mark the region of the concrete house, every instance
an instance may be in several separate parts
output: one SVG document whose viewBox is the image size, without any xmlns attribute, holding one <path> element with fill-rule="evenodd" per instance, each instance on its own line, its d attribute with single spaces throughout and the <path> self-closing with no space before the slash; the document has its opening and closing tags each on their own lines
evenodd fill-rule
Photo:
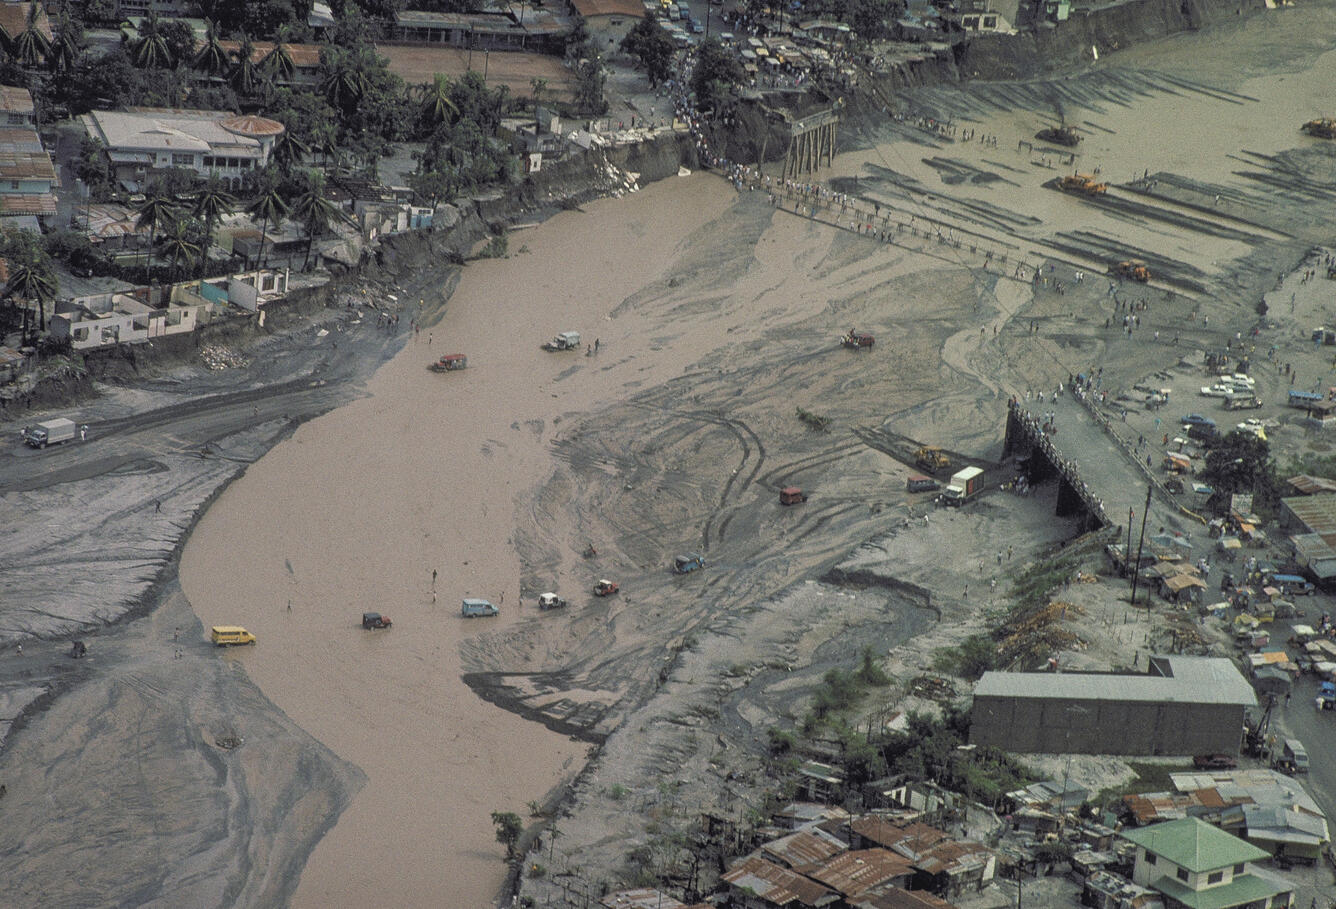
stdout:
<svg viewBox="0 0 1336 909">
<path fill-rule="evenodd" d="M 200 111 L 159 108 L 132 108 L 127 111 L 93 111 L 80 118 L 89 135 L 104 145 L 116 181 L 131 191 L 141 191 L 155 173 L 172 168 L 186 168 L 204 177 L 216 172 L 232 189 L 240 189 L 245 175 L 266 165 L 276 138 L 284 132 L 283 124 L 262 117 L 219 111 Z"/>
<path fill-rule="evenodd" d="M 1163 898 L 1166 909 L 1234 909 L 1238 907 L 1260 907 L 1264 909 L 1288 909 L 1294 898 L 1294 886 L 1278 878 L 1258 872 L 1249 863 L 1269 857 L 1265 851 L 1195 818 L 1186 818 L 1122 833 L 1123 837 L 1137 847 L 1132 879 L 1135 884 L 1157 891 Z"/>
</svg>

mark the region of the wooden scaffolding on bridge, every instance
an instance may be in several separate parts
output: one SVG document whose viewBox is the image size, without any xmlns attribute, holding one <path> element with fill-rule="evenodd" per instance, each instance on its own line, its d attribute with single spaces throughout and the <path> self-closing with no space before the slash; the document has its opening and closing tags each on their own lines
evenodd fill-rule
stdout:
<svg viewBox="0 0 1336 909">
<path fill-rule="evenodd" d="M 839 115 L 837 107 L 797 120 L 791 121 L 789 145 L 784 159 L 783 176 L 787 178 L 813 173 L 824 163 L 828 165 L 832 163 L 835 152 Z"/>
</svg>

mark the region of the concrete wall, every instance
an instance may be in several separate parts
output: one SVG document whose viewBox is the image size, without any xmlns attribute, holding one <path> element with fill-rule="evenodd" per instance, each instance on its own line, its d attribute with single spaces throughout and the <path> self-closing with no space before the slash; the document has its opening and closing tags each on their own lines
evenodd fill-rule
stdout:
<svg viewBox="0 0 1336 909">
<path fill-rule="evenodd" d="M 1183 755 L 1209 753 L 1238 754 L 1245 711 L 1240 705 L 1165 703 L 1113 700 L 1096 702 L 1065 699 L 1056 695 L 1050 698 L 1027 698 L 976 696 L 972 708 L 970 742 L 1017 752 L 1081 753 L 1129 755 Z M 1061 675 L 1054 675 L 1055 688 L 1061 687 Z"/>
</svg>

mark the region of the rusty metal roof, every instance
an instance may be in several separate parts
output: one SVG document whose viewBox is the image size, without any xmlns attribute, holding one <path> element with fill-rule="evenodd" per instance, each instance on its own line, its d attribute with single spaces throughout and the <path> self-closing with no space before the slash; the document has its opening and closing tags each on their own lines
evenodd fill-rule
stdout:
<svg viewBox="0 0 1336 909">
<path fill-rule="evenodd" d="M 828 888 L 808 878 L 753 855 L 744 859 L 722 876 L 723 880 L 735 887 L 748 891 L 763 900 L 778 906 L 804 906 L 817 907 L 830 905 L 838 900 L 837 894 Z"/>
<path fill-rule="evenodd" d="M 819 864 L 847 850 L 847 845 L 820 828 L 804 829 L 766 843 L 761 846 L 761 851 L 766 858 L 790 868 Z"/>
<path fill-rule="evenodd" d="M 35 111 L 34 102 L 28 89 L 23 87 L 4 85 L 0 87 L 0 111 L 31 116 Z"/>
<path fill-rule="evenodd" d="M 855 897 L 872 888 L 895 878 L 907 875 L 913 870 L 909 860 L 884 848 L 873 848 L 849 852 L 833 857 L 815 868 L 805 869 L 807 875 L 837 891 L 846 898 Z"/>
</svg>

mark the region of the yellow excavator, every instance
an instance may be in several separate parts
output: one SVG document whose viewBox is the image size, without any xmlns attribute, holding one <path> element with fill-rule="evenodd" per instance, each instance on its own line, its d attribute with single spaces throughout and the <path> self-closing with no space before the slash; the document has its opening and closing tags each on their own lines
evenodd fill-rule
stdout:
<svg viewBox="0 0 1336 909">
<path fill-rule="evenodd" d="M 915 462 L 918 467 L 930 473 L 935 473 L 939 471 L 948 469 L 951 465 L 949 457 L 939 446 L 922 446 L 915 452 Z"/>
<path fill-rule="evenodd" d="M 1091 196 L 1107 193 L 1108 183 L 1100 182 L 1093 176 L 1088 174 L 1074 173 L 1063 177 L 1059 180 L 1059 188 L 1067 192 Z"/>
</svg>

